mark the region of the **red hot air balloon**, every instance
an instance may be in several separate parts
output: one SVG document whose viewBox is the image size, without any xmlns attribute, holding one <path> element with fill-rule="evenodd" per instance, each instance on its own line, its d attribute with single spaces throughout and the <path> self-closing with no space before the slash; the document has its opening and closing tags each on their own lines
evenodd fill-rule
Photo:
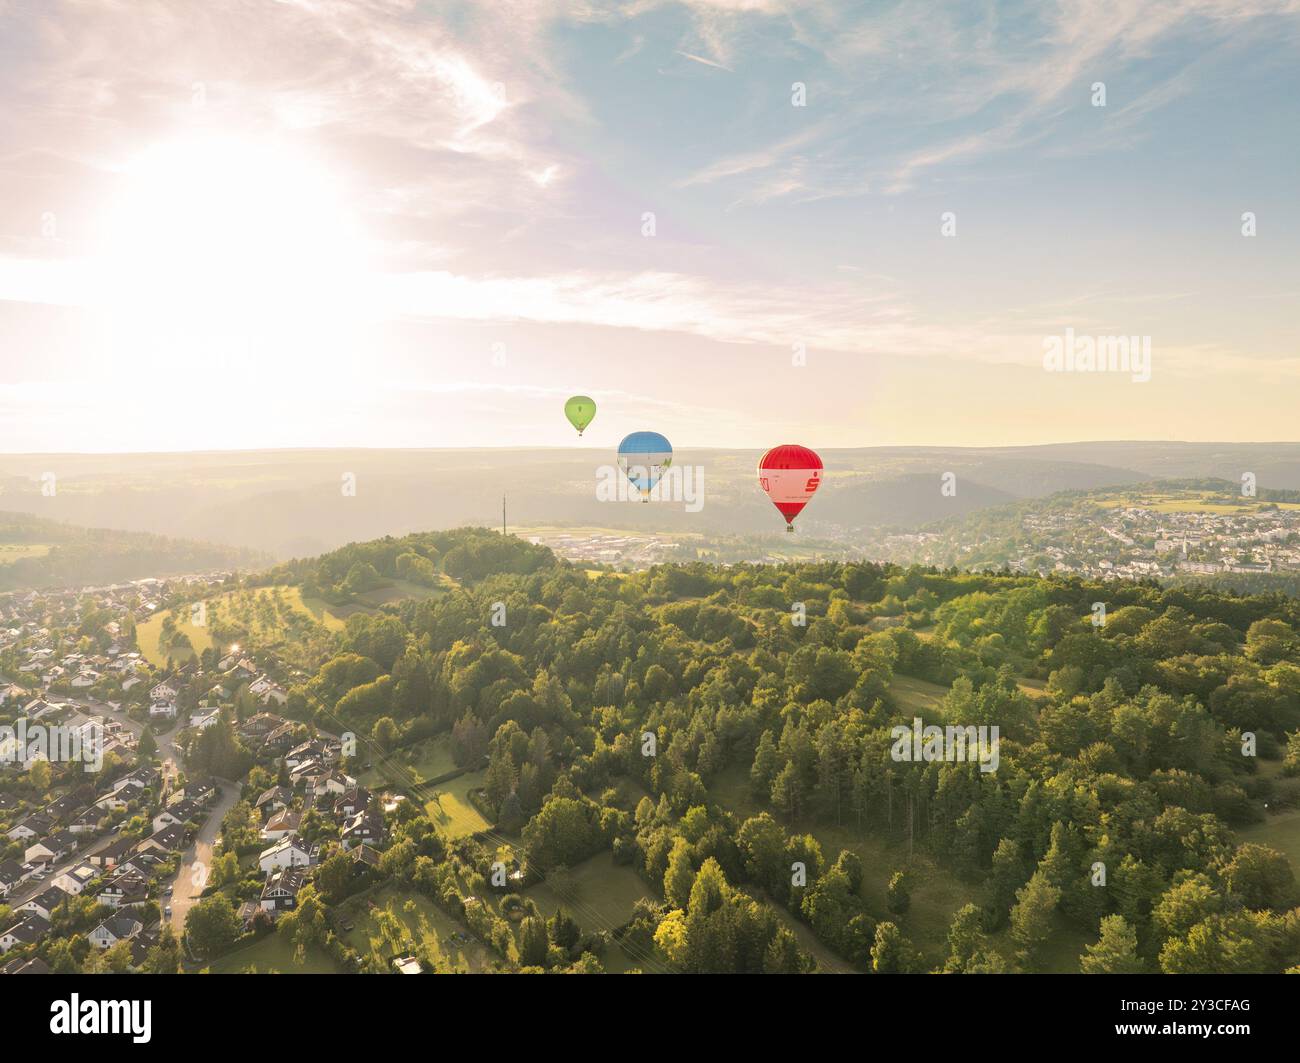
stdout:
<svg viewBox="0 0 1300 1063">
<path fill-rule="evenodd" d="M 811 449 L 795 444 L 783 444 L 770 449 L 760 460 L 757 469 L 760 485 L 787 521 L 787 532 L 793 532 L 793 519 L 801 512 L 820 484 L 823 467 L 820 457 Z"/>
</svg>

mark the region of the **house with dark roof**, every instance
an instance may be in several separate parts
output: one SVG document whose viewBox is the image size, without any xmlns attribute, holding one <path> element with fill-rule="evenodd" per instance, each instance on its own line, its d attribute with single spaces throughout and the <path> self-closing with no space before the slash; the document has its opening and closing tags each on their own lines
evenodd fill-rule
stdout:
<svg viewBox="0 0 1300 1063">
<path fill-rule="evenodd" d="M 48 974 L 52 972 L 49 966 L 39 957 L 19 957 L 0 967 L 0 975 L 15 974 Z"/>
<path fill-rule="evenodd" d="M 0 862 L 0 898 L 4 898 L 23 881 L 24 877 L 22 867 L 17 861 L 10 859 Z"/>
<path fill-rule="evenodd" d="M 133 873 L 128 873 L 116 877 L 105 886 L 98 895 L 98 901 L 114 909 L 144 905 L 148 900 L 148 883 L 143 876 Z"/>
<path fill-rule="evenodd" d="M 135 847 L 134 839 L 127 837 L 120 837 L 111 842 L 104 848 L 94 853 L 90 854 L 87 858 L 92 865 L 107 869 L 112 868 L 129 857 Z"/>
<path fill-rule="evenodd" d="M 384 843 L 385 831 L 383 817 L 377 810 L 367 809 L 348 818 L 345 822 L 341 832 L 341 842 L 344 849 L 351 849 L 362 843 L 377 847 Z"/>
<path fill-rule="evenodd" d="M 51 885 L 39 894 L 16 908 L 14 913 L 30 912 L 38 915 L 48 921 L 59 904 L 68 899 L 70 895 L 59 887 Z"/>
<path fill-rule="evenodd" d="M 21 945 L 34 944 L 41 940 L 50 929 L 50 922 L 37 914 L 29 912 L 21 919 L 13 924 L 7 929 L 0 932 L 0 953 Z"/>
<path fill-rule="evenodd" d="M 137 848 L 139 852 L 144 853 L 153 852 L 161 854 L 169 854 L 186 848 L 186 832 L 184 826 L 179 824 L 171 824 L 155 832 L 140 842 Z"/>
<path fill-rule="evenodd" d="M 273 912 L 295 908 L 298 894 L 307 881 L 307 870 L 301 867 L 290 867 L 276 871 L 268 877 L 260 898 L 260 905 L 265 910 Z"/>
<path fill-rule="evenodd" d="M 289 788 L 277 785 L 265 790 L 258 798 L 254 805 L 259 814 L 265 819 L 284 809 L 289 807 L 293 799 L 293 793 Z"/>
<path fill-rule="evenodd" d="M 107 949 L 121 941 L 127 941 L 138 935 L 144 927 L 138 919 L 128 915 L 115 915 L 106 919 L 90 931 L 87 936 L 91 943 L 101 949 Z"/>
</svg>

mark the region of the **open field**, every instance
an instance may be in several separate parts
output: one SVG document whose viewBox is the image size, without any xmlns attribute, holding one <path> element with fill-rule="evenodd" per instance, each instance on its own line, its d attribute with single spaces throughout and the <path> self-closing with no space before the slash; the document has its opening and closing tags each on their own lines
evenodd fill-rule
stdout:
<svg viewBox="0 0 1300 1063">
<path fill-rule="evenodd" d="M 1269 846 L 1285 854 L 1289 860 L 1299 880 L 1300 878 L 1300 810 L 1293 810 L 1277 814 L 1269 814 L 1264 822 L 1248 826 L 1237 831 L 1239 840 Z"/>
<path fill-rule="evenodd" d="M 917 847 L 909 862 L 907 842 L 860 832 L 850 826 L 797 824 L 798 830 L 811 832 L 821 846 L 825 863 L 833 863 L 842 848 L 857 853 L 864 868 L 863 897 L 876 920 L 893 920 L 919 950 L 930 967 L 940 967 L 947 954 L 947 933 L 955 912 L 968 902 L 983 903 L 981 886 L 958 878 Z M 1090 940 L 1062 922 L 1043 948 L 1043 967 L 1055 973 L 1077 972 L 1081 947 Z M 710 788 L 713 798 L 744 819 L 763 810 L 750 796 L 747 773 L 734 767 L 723 772 Z M 913 879 L 910 910 L 900 917 L 888 912 L 887 884 L 894 871 L 906 868 Z M 995 947 L 1009 955 L 1014 949 L 1005 931 L 990 938 Z M 801 934 L 800 939 L 806 950 L 819 957 L 829 952 L 819 942 L 820 952 L 809 947 Z M 896 820 L 906 812 L 896 807 Z M 800 923 L 809 936 L 812 931 Z M 845 969 L 849 965 L 836 957 Z"/>
<path fill-rule="evenodd" d="M 550 879 L 525 891 L 524 896 L 531 898 L 549 919 L 561 906 L 585 932 L 611 931 L 628 921 L 636 903 L 643 898 L 660 900 L 655 891 L 629 866 L 614 864 L 612 853 L 603 852 L 577 865 L 557 880 Z M 649 971 L 660 969 L 662 962 L 654 963 L 651 957 L 630 955 L 617 944 L 612 944 L 601 959 L 605 969 L 612 973 L 621 973 L 633 968 Z"/>
<path fill-rule="evenodd" d="M 341 973 L 338 967 L 325 951 L 315 948 L 307 950 L 301 962 L 296 958 L 292 945 L 280 933 L 271 933 L 251 946 L 229 953 L 208 965 L 210 972 L 216 974 L 245 973 L 252 969 L 259 973 L 306 974 L 328 974 Z"/>
<path fill-rule="evenodd" d="M 899 707 L 905 711 L 913 712 L 928 720 L 942 719 L 940 704 L 949 691 L 947 687 L 923 679 L 902 675 L 894 674 L 889 687 L 889 693 Z"/>
<path fill-rule="evenodd" d="M 385 586 L 357 594 L 357 603 L 343 606 L 328 606 L 329 611 L 339 618 L 344 619 L 358 612 L 367 612 L 386 604 L 409 599 L 418 601 L 444 594 L 456 585 L 454 580 L 444 574 L 440 574 L 443 582 L 440 586 L 432 587 L 400 579 L 388 580 Z"/>
<path fill-rule="evenodd" d="M 363 771 L 357 778 L 361 785 L 372 788 L 390 784 L 404 786 L 421 784 L 455 770 L 457 766 L 452 758 L 450 738 L 444 734 L 420 741 L 408 747 L 397 750 L 381 761 L 376 757 L 371 766 Z"/>
<path fill-rule="evenodd" d="M 468 800 L 468 794 L 471 789 L 482 786 L 486 775 L 485 771 L 474 771 L 435 786 L 436 796 L 430 793 L 425 805 L 426 813 L 437 828 L 453 839 L 463 837 L 492 826 Z"/>
<path fill-rule="evenodd" d="M 819 842 L 825 863 L 833 863 L 841 849 L 853 851 L 860 857 L 864 870 L 863 896 L 876 919 L 896 919 L 903 930 L 931 961 L 939 961 L 946 952 L 946 934 L 953 915 L 970 898 L 971 886 L 940 867 L 918 848 L 909 865 L 906 840 L 894 841 L 875 834 L 864 834 L 848 826 L 811 826 L 801 823 L 796 825 L 798 830 L 811 832 Z M 745 819 L 766 809 L 751 798 L 747 773 L 732 767 L 723 773 L 710 789 L 715 799 Z M 909 912 L 899 919 L 888 912 L 886 893 L 888 882 L 894 872 L 906 867 L 913 877 L 912 902 Z M 896 819 L 906 813 L 896 808 Z"/>
<path fill-rule="evenodd" d="M 186 616 L 176 627 L 190 639 L 196 653 L 200 653 L 214 644 L 210 626 L 236 624 L 248 631 L 251 639 L 259 645 L 270 645 L 291 636 L 299 625 L 319 625 L 328 630 L 342 630 L 345 621 L 335 610 L 318 599 L 303 599 L 300 588 L 285 586 L 231 591 L 206 601 L 207 612 L 204 624 L 195 624 L 192 617 Z M 137 641 L 143 655 L 158 668 L 166 665 L 166 656 L 159 644 L 164 619 L 172 612 L 165 609 L 137 627 Z M 189 654 L 176 654 L 177 658 L 187 658 Z"/>
<path fill-rule="evenodd" d="M 488 949 L 468 934 L 467 930 L 425 896 L 389 884 L 368 897 L 345 903 L 339 913 L 354 923 L 354 929 L 343 933 L 343 940 L 363 957 L 375 957 L 386 964 L 395 956 L 406 955 L 420 947 L 434 958 L 439 973 L 481 972 L 491 967 L 492 957 Z"/>
<path fill-rule="evenodd" d="M 1100 507 L 1110 509 L 1126 507 L 1141 508 L 1163 513 L 1185 513 L 1242 514 L 1252 512 L 1266 505 L 1276 505 L 1278 509 L 1289 510 L 1300 509 L 1300 503 L 1284 502 L 1273 503 L 1263 499 L 1253 498 L 1229 499 L 1221 492 L 1202 490 L 1187 490 L 1162 492 L 1135 492 L 1097 501 Z"/>
<path fill-rule="evenodd" d="M 780 922 L 794 934 L 801 949 L 813 957 L 817 963 L 817 973 L 830 974 L 855 974 L 855 968 L 824 945 L 808 925 L 797 918 L 786 908 L 768 899 L 764 899 Z"/>
<path fill-rule="evenodd" d="M 46 556 L 52 548 L 47 544 L 13 543 L 2 543 L 0 547 L 0 566 L 6 565 L 25 558 L 37 558 Z"/>
</svg>

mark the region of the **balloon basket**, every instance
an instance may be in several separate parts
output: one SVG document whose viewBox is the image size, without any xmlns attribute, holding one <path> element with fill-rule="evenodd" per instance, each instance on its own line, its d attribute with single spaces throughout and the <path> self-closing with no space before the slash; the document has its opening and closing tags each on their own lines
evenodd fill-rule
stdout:
<svg viewBox="0 0 1300 1063">
<path fill-rule="evenodd" d="M 787 524 L 786 533 L 793 533 L 794 529 L 792 524 Z"/>
</svg>

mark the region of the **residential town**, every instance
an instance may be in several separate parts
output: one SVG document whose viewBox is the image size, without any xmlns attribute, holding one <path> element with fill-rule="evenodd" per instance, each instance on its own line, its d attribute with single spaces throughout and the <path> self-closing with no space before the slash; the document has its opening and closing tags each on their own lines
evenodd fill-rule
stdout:
<svg viewBox="0 0 1300 1063">
<path fill-rule="evenodd" d="M 984 515 L 951 527 L 887 535 L 876 552 L 881 559 L 967 568 L 1002 568 L 1045 575 L 1053 572 L 1102 579 L 1174 579 L 1185 576 L 1300 574 L 1300 509 L 1270 506 L 1219 511 L 1213 507 L 1183 510 L 1155 505 L 1124 504 L 1112 506 L 1026 506 L 1025 510 L 998 522 Z"/>
<path fill-rule="evenodd" d="M 0 973 L 47 973 L 54 955 L 68 970 L 90 969 L 88 955 L 100 954 L 113 970 L 137 970 L 178 951 L 188 909 L 206 890 L 224 819 L 242 796 L 258 816 L 249 864 L 260 884 L 238 913 L 244 929 L 292 908 L 327 847 L 346 853 L 361 872 L 377 864 L 386 833 L 382 801 L 343 770 L 343 739 L 280 716 L 289 677 L 277 660 L 233 648 L 204 655 L 170 671 L 155 668 L 134 645 L 134 629 L 173 595 L 216 585 L 220 578 L 194 577 L 168 584 L 155 580 L 70 592 L 22 593 L 0 598 Z M 49 746 L 32 749 L 35 734 L 65 736 L 83 754 L 73 761 L 47 755 Z M 251 752 L 253 760 L 222 761 L 206 735 L 232 730 L 238 750 Z M 259 775 L 276 783 L 244 792 Z"/>
</svg>

